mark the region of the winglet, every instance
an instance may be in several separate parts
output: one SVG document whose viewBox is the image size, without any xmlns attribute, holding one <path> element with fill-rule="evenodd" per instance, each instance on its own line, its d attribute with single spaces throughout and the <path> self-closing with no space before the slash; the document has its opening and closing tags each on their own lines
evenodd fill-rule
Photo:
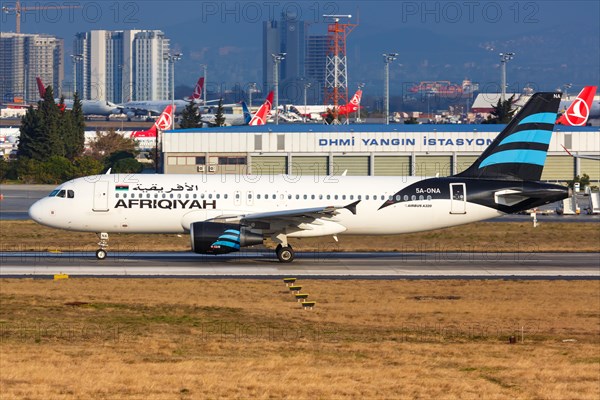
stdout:
<svg viewBox="0 0 600 400">
<path fill-rule="evenodd" d="M 355 202 L 345 206 L 344 208 L 348 210 L 353 214 L 356 215 L 356 209 L 359 202 L 360 204 L 361 200 L 359 200 Z"/>
</svg>

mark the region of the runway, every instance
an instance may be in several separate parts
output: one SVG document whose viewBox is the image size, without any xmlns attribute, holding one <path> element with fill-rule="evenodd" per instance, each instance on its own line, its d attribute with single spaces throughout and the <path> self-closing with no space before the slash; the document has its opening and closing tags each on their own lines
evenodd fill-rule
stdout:
<svg viewBox="0 0 600 400">
<path fill-rule="evenodd" d="M 29 277 L 46 278 L 60 273 L 83 277 L 160 277 L 191 278 L 248 278 L 271 279 L 290 276 L 294 277 L 340 279 L 586 279 L 600 279 L 600 262 L 598 253 L 487 253 L 475 252 L 453 253 L 298 253 L 295 262 L 288 264 L 280 264 L 271 252 L 244 252 L 233 255 L 215 256 L 205 256 L 188 253 L 109 253 L 109 257 L 102 261 L 96 260 L 93 253 L 39 253 L 0 253 L 0 277 Z"/>
</svg>

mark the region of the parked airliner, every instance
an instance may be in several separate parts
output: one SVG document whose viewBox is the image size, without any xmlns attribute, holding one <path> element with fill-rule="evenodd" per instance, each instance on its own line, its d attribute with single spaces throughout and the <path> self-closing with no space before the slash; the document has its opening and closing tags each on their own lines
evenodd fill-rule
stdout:
<svg viewBox="0 0 600 400">
<path fill-rule="evenodd" d="M 203 254 L 220 254 L 239 251 L 242 247 L 261 244 L 269 237 L 278 244 L 276 253 L 280 262 L 290 262 L 296 256 L 287 239 L 301 237 L 337 236 L 344 234 L 375 235 L 409 233 L 466 224 L 520 211 L 564 199 L 569 195 L 567 187 L 539 182 L 546 157 L 561 97 L 560 93 L 536 93 L 475 162 L 465 171 L 449 177 L 379 177 L 262 175 L 259 170 L 250 175 L 98 175 L 71 180 L 59 186 L 46 197 L 33 204 L 28 213 L 32 219 L 46 226 L 77 231 L 95 232 L 100 236 L 99 248 L 96 253 L 98 259 L 106 259 L 109 233 L 190 233 L 192 251 Z"/>
</svg>

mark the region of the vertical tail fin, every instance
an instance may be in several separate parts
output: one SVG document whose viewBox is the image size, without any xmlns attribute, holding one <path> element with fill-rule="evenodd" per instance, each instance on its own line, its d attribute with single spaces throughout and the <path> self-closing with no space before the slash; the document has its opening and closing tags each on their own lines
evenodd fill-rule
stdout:
<svg viewBox="0 0 600 400">
<path fill-rule="evenodd" d="M 247 125 L 249 124 L 252 119 L 252 115 L 245 102 L 246 101 L 242 101 L 241 103 L 243 111 L 244 120 L 244 124 Z"/>
<path fill-rule="evenodd" d="M 40 77 L 36 77 L 36 79 L 38 90 L 40 97 L 40 98 L 44 98 L 46 90 L 42 81 Z"/>
<path fill-rule="evenodd" d="M 197 82 L 191 97 L 189 99 L 196 102 L 202 99 L 203 94 L 204 78 L 205 77 L 200 77 Z"/>
<path fill-rule="evenodd" d="M 274 96 L 274 92 L 272 90 L 268 95 L 266 100 L 261 106 L 252 119 L 248 124 L 252 126 L 261 125 L 265 125 L 268 117 L 268 115 L 271 110 L 273 100 Z"/>
<path fill-rule="evenodd" d="M 158 118 L 152 128 L 163 130 L 171 129 L 173 119 L 173 115 L 175 111 L 175 105 L 168 105 L 163 111 L 159 118 Z"/>
<path fill-rule="evenodd" d="M 474 163 L 466 170 L 456 176 L 473 178 L 534 181 L 540 180 L 548 148 L 551 138 L 561 97 L 560 93 L 550 93 L 535 93 L 521 110 Z"/>
<path fill-rule="evenodd" d="M 584 126 L 588 119 L 593 99 L 597 89 L 597 86 L 585 86 L 567 110 L 556 122 L 556 124 L 572 126 Z"/>
</svg>

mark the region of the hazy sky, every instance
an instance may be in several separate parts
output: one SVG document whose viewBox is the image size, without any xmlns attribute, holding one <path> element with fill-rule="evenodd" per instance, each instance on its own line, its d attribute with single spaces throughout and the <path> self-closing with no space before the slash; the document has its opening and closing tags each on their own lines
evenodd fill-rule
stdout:
<svg viewBox="0 0 600 400">
<path fill-rule="evenodd" d="M 381 52 L 400 52 L 395 73 L 410 79 L 440 79 L 446 69 L 449 80 L 459 80 L 469 75 L 481 80 L 496 79 L 497 52 L 509 49 L 522 51 L 513 65 L 522 69 L 523 76 L 513 73 L 512 77 L 522 80 L 531 75 L 547 70 L 551 81 L 571 81 L 583 85 L 590 79 L 598 81 L 600 22 L 600 1 L 403 1 L 385 0 L 365 1 L 183 1 L 179 0 L 103 1 L 21 1 L 22 6 L 59 5 L 80 5 L 76 10 L 32 10 L 23 12 L 21 32 L 53 34 L 65 38 L 66 55 L 71 53 L 73 35 L 77 32 L 98 29 L 162 29 L 172 41 L 173 49 L 185 53 L 176 77 L 177 84 L 192 84 L 198 74 L 200 64 L 207 63 L 214 79 L 257 82 L 261 76 L 262 22 L 272 18 L 278 19 L 283 11 L 296 12 L 300 19 L 310 22 L 309 32 L 318 34 L 327 31 L 322 14 L 353 14 L 352 21 L 360 24 L 350 36 L 348 47 L 350 72 L 366 81 L 372 78 L 374 84 L 381 79 Z M 15 16 L 1 13 L 1 31 L 14 31 Z M 15 1 L 0 1 L 2 6 L 13 7 Z M 564 77 L 552 65 L 563 66 Z M 70 76 L 70 65 L 66 65 L 66 77 Z"/>
</svg>

